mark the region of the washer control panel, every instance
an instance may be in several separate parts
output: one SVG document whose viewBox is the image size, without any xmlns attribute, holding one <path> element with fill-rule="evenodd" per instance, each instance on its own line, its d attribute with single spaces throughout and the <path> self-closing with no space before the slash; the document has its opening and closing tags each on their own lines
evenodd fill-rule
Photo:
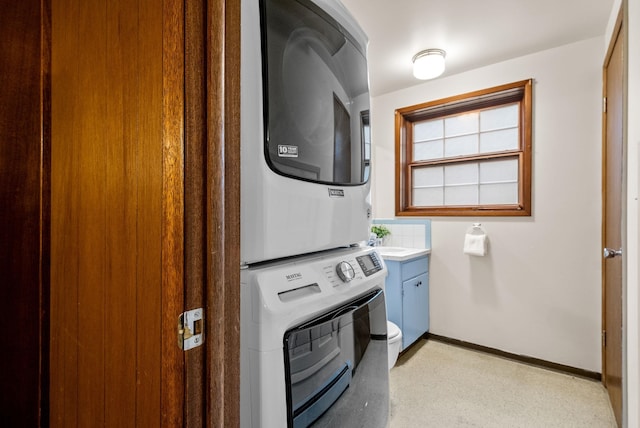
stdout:
<svg viewBox="0 0 640 428">
<path fill-rule="evenodd" d="M 373 252 L 368 254 L 361 256 L 356 257 L 356 259 L 361 268 L 363 272 L 367 277 L 381 270 L 382 266 L 376 252 Z"/>
<path fill-rule="evenodd" d="M 345 261 L 341 261 L 336 267 L 336 271 L 340 279 L 344 282 L 348 282 L 354 279 L 356 275 L 355 271 L 353 267 L 349 262 Z"/>
<path fill-rule="evenodd" d="M 354 287 L 371 278 L 385 269 L 383 264 L 378 254 L 370 249 L 355 248 L 348 250 L 342 251 L 342 253 L 331 257 L 323 258 L 320 269 L 323 275 L 333 287 Z"/>
</svg>

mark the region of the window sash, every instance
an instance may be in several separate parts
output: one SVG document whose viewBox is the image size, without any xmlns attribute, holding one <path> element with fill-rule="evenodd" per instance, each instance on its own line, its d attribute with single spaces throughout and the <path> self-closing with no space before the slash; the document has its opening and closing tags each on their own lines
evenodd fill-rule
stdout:
<svg viewBox="0 0 640 428">
<path fill-rule="evenodd" d="M 495 106 L 491 108 L 466 112 L 440 118 L 413 122 L 410 131 L 411 149 L 408 153 L 410 165 L 420 162 L 451 159 L 456 157 L 521 151 L 522 143 L 520 136 L 521 123 L 520 116 L 520 103 L 512 103 L 504 106 Z M 509 118 L 510 123 L 496 125 L 495 113 L 508 111 L 509 116 L 515 114 L 515 118 Z M 509 137 L 505 139 L 512 144 L 500 146 L 506 140 L 496 141 L 495 136 Z M 447 122 L 455 122 L 453 121 L 463 122 L 464 124 L 451 127 L 447 127 Z M 426 135 L 418 131 L 418 127 L 429 128 Z M 493 123 L 489 118 L 487 126 L 482 118 L 493 115 Z M 418 151 L 426 154 L 422 156 L 415 155 Z M 469 149 L 465 150 L 465 143 Z"/>
<path fill-rule="evenodd" d="M 498 204 L 514 205 L 518 204 L 519 167 L 519 155 L 501 158 L 468 162 L 447 163 L 425 166 L 411 166 L 412 182 L 412 198 L 413 206 L 424 207 L 493 205 Z M 504 196 L 494 191 L 499 188 L 505 191 Z"/>
</svg>

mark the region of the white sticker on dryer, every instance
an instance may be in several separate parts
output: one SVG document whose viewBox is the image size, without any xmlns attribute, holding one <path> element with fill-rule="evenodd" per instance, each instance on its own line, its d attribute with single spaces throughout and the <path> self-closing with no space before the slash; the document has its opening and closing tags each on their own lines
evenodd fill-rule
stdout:
<svg viewBox="0 0 640 428">
<path fill-rule="evenodd" d="M 293 157 L 297 158 L 298 156 L 298 146 L 284 145 L 278 145 L 278 156 L 281 157 Z"/>
</svg>

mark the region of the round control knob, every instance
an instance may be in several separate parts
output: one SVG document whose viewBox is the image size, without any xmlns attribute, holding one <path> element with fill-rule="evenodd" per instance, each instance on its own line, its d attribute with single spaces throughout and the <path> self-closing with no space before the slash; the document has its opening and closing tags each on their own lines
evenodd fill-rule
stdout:
<svg viewBox="0 0 640 428">
<path fill-rule="evenodd" d="M 341 280 L 345 282 L 348 282 L 355 278 L 355 271 L 351 265 L 345 261 L 341 261 L 336 267 L 336 271 Z"/>
</svg>

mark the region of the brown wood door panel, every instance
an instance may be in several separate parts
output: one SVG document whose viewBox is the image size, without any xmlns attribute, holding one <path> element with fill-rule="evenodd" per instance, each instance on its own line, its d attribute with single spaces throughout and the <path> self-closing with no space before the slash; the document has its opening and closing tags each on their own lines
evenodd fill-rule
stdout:
<svg viewBox="0 0 640 428">
<path fill-rule="evenodd" d="M 624 115 L 623 98 L 623 78 L 624 60 L 623 31 L 621 23 L 605 66 L 605 89 L 606 105 L 604 138 L 603 205 L 603 246 L 618 251 L 622 246 L 623 169 L 623 119 Z M 622 309 L 622 276 L 623 256 L 603 260 L 603 327 L 605 334 L 603 353 L 603 382 L 607 389 L 618 425 L 622 427 L 622 417 L 623 401 L 622 390 L 623 386 L 622 349 L 623 320 Z"/>
<path fill-rule="evenodd" d="M 158 264 L 162 257 L 163 245 L 158 242 L 158 234 L 162 234 L 162 225 L 147 219 L 154 219 L 162 208 L 163 194 L 157 191 L 161 176 L 158 170 L 163 161 L 163 151 L 158 142 L 163 140 L 162 130 L 156 125 L 163 122 L 163 95 L 159 90 L 163 77 L 161 57 L 163 53 L 161 44 L 157 42 L 163 35 L 162 22 L 164 14 L 157 1 L 145 0 L 137 6 L 138 15 L 137 24 L 138 50 L 130 54 L 137 57 L 135 68 L 130 66 L 129 71 L 133 73 L 137 68 L 145 78 L 139 79 L 137 116 L 134 125 L 138 131 L 134 138 L 138 140 L 138 152 L 135 166 L 139 172 L 139 182 L 136 188 L 136 196 L 138 204 L 137 221 L 139 232 L 136 249 L 140 268 L 135 272 L 138 285 L 136 292 L 136 309 L 139 321 L 136 326 L 137 383 L 135 400 L 137 422 L 149 421 L 150 426 L 161 426 L 161 417 L 157 412 L 162 409 L 162 388 L 165 378 L 162 372 L 164 360 L 161 356 L 161 345 L 164 336 L 161 324 L 158 319 L 158 308 L 162 308 L 165 291 L 181 290 L 183 286 L 176 284 L 170 286 L 163 284 L 162 276 L 163 268 Z M 166 409 L 173 409 L 177 406 L 167 402 Z M 157 293 L 161 283 L 163 292 Z M 176 8 L 175 2 L 168 2 Z"/>
<path fill-rule="evenodd" d="M 66 98 L 72 99 L 77 91 L 73 84 L 78 78 L 78 68 L 73 66 L 79 38 L 73 36 L 71 32 L 78 15 L 78 3 L 62 0 L 52 1 L 52 17 L 57 20 L 56 25 L 52 25 L 52 38 L 56 37 L 56 43 L 52 43 L 52 114 L 51 121 L 56 130 L 52 134 L 51 185 L 52 189 L 51 240 L 51 315 L 50 323 L 51 345 L 50 368 L 51 372 L 50 385 L 51 396 L 50 400 L 51 426 L 59 426 L 65 424 L 70 427 L 77 426 L 75 411 L 77 404 L 77 374 L 78 356 L 77 347 L 73 345 L 73 338 L 77 337 L 79 324 L 76 311 L 67 310 L 68 301 L 78 296 L 76 275 L 78 264 L 71 251 L 78 240 L 78 228 L 63 228 L 68 224 L 77 224 L 77 194 L 69 190 L 70 184 L 78 181 L 78 172 L 68 167 L 73 163 L 77 153 L 71 149 L 54 148 L 53 140 L 57 138 L 61 141 L 72 141 L 75 129 L 71 126 L 63 126 L 67 117 L 70 121 L 74 116 L 75 105 L 70 102 L 64 102 Z M 55 293 L 55 288 L 59 277 L 60 287 L 64 286 L 64 292 Z M 56 8 L 64 9 L 67 13 L 58 15 L 54 12 Z M 56 90 L 60 92 L 62 96 L 56 96 Z M 64 80 L 56 76 L 65 76 Z M 64 230 L 64 233 L 55 232 Z"/>
<path fill-rule="evenodd" d="M 162 246 L 161 251 L 162 271 L 161 316 L 162 333 L 161 346 L 162 357 L 160 395 L 161 403 L 162 427 L 177 427 L 184 426 L 184 374 L 185 367 L 184 354 L 176 344 L 176 327 L 179 314 L 185 310 L 184 255 L 184 121 L 185 96 L 184 49 L 185 44 L 184 31 L 185 14 L 183 1 L 177 0 L 163 1 L 162 48 L 162 140 L 163 145 L 162 158 Z"/>
<path fill-rule="evenodd" d="M 182 61 L 182 25 L 182 1 L 165 1 L 162 8 L 150 0 L 104 0 L 96 2 L 73 0 L 53 0 L 52 91 L 52 178 L 51 426 L 181 426 L 183 394 L 183 355 L 176 345 L 176 322 L 183 305 L 182 256 L 182 120 L 183 74 L 179 65 Z M 165 31 L 169 25 L 177 34 Z"/>
<path fill-rule="evenodd" d="M 236 426 L 239 421 L 239 27 L 239 1 L 166 0 L 161 7 L 150 0 L 105 0 L 87 3 L 79 0 L 53 0 L 54 30 L 53 202 L 52 333 L 52 426 Z M 179 312 L 205 305 L 207 346 L 183 353 L 177 346 L 176 329 Z"/>
<path fill-rule="evenodd" d="M 207 193 L 206 179 L 207 135 L 206 106 L 206 75 L 202 69 L 205 59 L 206 44 L 205 40 L 207 20 L 203 2 L 197 1 L 187 1 L 185 5 L 186 26 L 185 63 L 185 230 L 185 281 L 186 285 L 185 302 L 187 308 L 204 307 L 207 271 L 206 197 Z M 185 393 L 190 399 L 185 402 L 185 426 L 201 426 L 205 412 L 205 399 L 206 347 L 207 338 L 204 346 L 189 351 L 185 356 L 186 373 L 185 382 Z M 205 335 L 208 336 L 209 328 L 205 328 Z M 207 308 L 205 315 L 211 311 Z"/>
<path fill-rule="evenodd" d="M 78 0 L 3 2 L 0 15 L 3 54 L 0 130 L 0 192 L 4 206 L 13 208 L 2 212 L 3 250 L 11 251 L 0 260 L 2 277 L 13 287 L 2 286 L 2 317 L 22 327 L 20 344 L 2 353 L 2 422 L 14 426 L 202 426 L 205 419 L 210 426 L 237 426 L 239 419 L 239 270 L 239 1 L 164 0 L 161 7 L 150 0 L 85 2 Z M 186 356 L 176 345 L 176 316 L 183 310 L 186 294 L 189 306 L 207 303 L 207 328 L 220 336 L 211 334 L 207 347 Z M 201 99 L 192 121 L 201 131 L 200 162 L 185 163 L 185 96 Z M 200 76 L 208 91 L 185 90 L 185 46 L 195 41 L 199 55 L 192 64 L 191 76 Z M 187 172 L 200 176 L 201 191 L 189 201 L 184 197 Z M 191 241 L 185 240 L 186 212 L 199 223 Z M 199 394 L 189 397 L 189 415 L 185 406 L 185 372 Z M 200 29 L 185 28 L 185 3 L 196 16 Z M 189 276 L 184 257 L 191 263 L 193 254 L 201 254 L 198 274 Z M 183 247 L 194 244 L 190 255 Z M 185 365 L 185 357 L 198 363 Z"/>
</svg>

